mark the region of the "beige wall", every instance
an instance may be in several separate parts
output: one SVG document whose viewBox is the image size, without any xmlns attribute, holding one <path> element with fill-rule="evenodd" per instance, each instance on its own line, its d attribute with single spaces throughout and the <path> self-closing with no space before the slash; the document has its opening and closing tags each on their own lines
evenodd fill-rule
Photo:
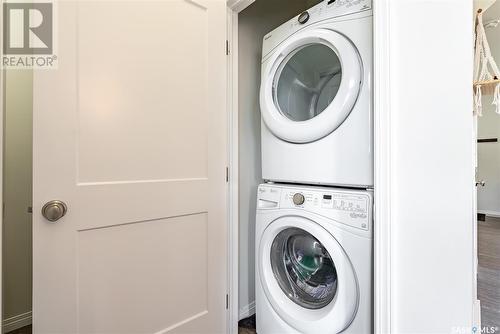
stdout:
<svg viewBox="0 0 500 334">
<path fill-rule="evenodd" d="M 26 211 L 32 204 L 32 113 L 32 71 L 22 70 L 11 70 L 6 72 L 5 111 L 5 132 L 4 193 L 5 208 L 3 226 L 3 320 L 31 311 L 32 249 L 31 215 Z"/>
<path fill-rule="evenodd" d="M 255 209 L 257 185 L 261 183 L 260 114 L 258 94 L 260 86 L 261 57 L 262 41 L 264 35 L 304 10 L 322 1 L 316 0 L 258 0 L 239 15 L 239 167 L 239 216 L 239 302 L 240 316 L 246 316 L 245 312 L 255 300 L 255 287 L 254 283 L 255 275 L 255 236 Z"/>
</svg>

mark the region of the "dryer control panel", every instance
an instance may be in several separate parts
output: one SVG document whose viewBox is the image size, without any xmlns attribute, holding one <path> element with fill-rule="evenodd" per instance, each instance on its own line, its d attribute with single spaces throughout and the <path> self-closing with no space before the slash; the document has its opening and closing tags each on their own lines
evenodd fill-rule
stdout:
<svg viewBox="0 0 500 334">
<path fill-rule="evenodd" d="M 371 16 L 372 0 L 326 0 L 301 13 L 267 34 L 265 36 L 263 42 L 263 59 L 277 46 L 287 38 L 293 34 L 306 27 L 326 20 L 344 20 L 349 15 L 366 12 L 367 14 Z"/>
<path fill-rule="evenodd" d="M 360 190 L 347 190 L 336 188 L 306 187 L 297 187 L 285 185 L 266 184 L 259 186 L 258 192 L 258 199 L 257 208 L 262 210 L 269 209 L 296 209 L 303 210 L 317 214 L 336 221 L 340 223 L 364 230 L 370 230 L 372 225 L 373 199 L 373 195 L 372 191 Z"/>
</svg>

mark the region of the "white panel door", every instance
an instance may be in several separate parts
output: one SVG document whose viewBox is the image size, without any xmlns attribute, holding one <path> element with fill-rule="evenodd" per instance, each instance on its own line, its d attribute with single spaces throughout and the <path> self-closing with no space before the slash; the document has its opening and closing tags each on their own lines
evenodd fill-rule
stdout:
<svg viewBox="0 0 500 334">
<path fill-rule="evenodd" d="M 34 333 L 225 333 L 226 267 L 226 182 L 225 178 L 227 134 L 225 97 L 226 77 L 225 41 L 226 37 L 226 6 L 224 0 L 160 0 L 96 1 L 58 1 L 58 70 L 35 71 L 34 80 Z M 42 205 L 52 200 L 61 200 L 67 204 L 68 214 L 53 224 L 42 217 Z"/>
</svg>

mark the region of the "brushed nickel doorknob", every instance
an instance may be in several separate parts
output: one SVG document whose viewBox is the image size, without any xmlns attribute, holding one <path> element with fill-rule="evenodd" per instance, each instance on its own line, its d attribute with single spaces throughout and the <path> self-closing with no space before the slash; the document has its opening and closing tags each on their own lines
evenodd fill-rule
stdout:
<svg viewBox="0 0 500 334">
<path fill-rule="evenodd" d="M 65 215 L 67 211 L 67 207 L 65 203 L 61 201 L 57 200 L 53 200 L 48 202 L 43 206 L 42 210 L 42 214 L 47 220 L 51 222 L 55 222 L 60 219 Z"/>
</svg>

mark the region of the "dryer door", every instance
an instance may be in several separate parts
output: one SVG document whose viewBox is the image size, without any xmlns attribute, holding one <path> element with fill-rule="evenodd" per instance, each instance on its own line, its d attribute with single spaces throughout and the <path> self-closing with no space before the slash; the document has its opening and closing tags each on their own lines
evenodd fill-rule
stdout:
<svg viewBox="0 0 500 334">
<path fill-rule="evenodd" d="M 354 271 L 346 253 L 338 242 L 330 233 L 317 223 L 306 218 L 295 216 L 286 216 L 276 220 L 264 231 L 259 247 L 259 268 L 262 285 L 266 296 L 273 308 L 283 320 L 300 332 L 305 333 L 338 333 L 347 328 L 354 318 L 357 308 L 359 296 L 357 280 Z"/>
<path fill-rule="evenodd" d="M 298 33 L 281 44 L 263 64 L 262 81 L 260 95 L 260 101 L 263 120 L 272 133 L 283 140 L 296 143 L 305 143 L 315 141 L 335 131 L 349 115 L 357 99 L 361 85 L 362 67 L 360 57 L 355 47 L 346 37 L 332 30 L 318 28 Z"/>
</svg>

